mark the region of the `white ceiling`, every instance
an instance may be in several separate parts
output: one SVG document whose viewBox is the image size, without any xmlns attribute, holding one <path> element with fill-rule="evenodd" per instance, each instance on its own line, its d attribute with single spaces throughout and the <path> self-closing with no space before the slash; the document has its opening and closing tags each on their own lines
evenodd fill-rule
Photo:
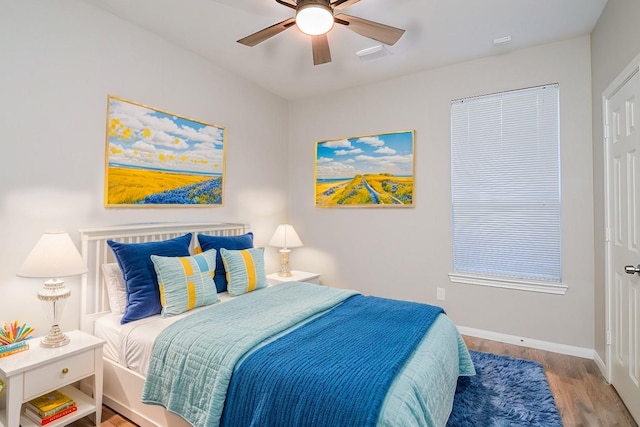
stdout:
<svg viewBox="0 0 640 427">
<path fill-rule="evenodd" d="M 362 0 L 341 12 L 404 29 L 406 33 L 395 45 L 385 47 L 390 55 L 367 61 L 360 59 L 354 52 L 381 44 L 359 35 L 340 25 L 335 26 L 328 36 L 333 62 L 314 67 L 310 39 L 294 26 L 255 47 L 249 47 L 236 43 L 238 39 L 293 16 L 295 11 L 270 0 L 83 0 L 88 3 L 112 13 L 173 43 L 198 54 L 220 67 L 249 80 L 286 99 L 295 99 L 369 83 L 445 65 L 587 34 L 591 31 L 608 0 Z M 510 34 L 513 42 L 502 46 L 493 46 L 493 40 Z"/>
</svg>

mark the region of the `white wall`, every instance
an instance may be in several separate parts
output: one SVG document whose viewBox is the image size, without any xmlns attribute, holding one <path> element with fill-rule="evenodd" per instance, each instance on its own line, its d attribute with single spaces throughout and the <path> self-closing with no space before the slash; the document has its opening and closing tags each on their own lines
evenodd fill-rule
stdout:
<svg viewBox="0 0 640 427">
<path fill-rule="evenodd" d="M 89 5 L 71 0 L 0 0 L 0 174 L 0 322 L 17 319 L 35 326 L 38 336 L 47 332 L 48 325 L 35 294 L 42 285 L 42 280 L 18 278 L 15 273 L 41 233 L 55 229 L 66 230 L 79 245 L 77 230 L 83 227 L 150 221 L 229 221 L 250 223 L 255 233 L 257 245 L 265 245 L 279 222 L 286 221 L 287 176 L 286 172 L 287 102 L 186 51 Z M 105 209 L 103 204 L 106 107 L 108 93 L 201 121 L 227 127 L 225 199 L 223 208 Z M 78 278 L 68 278 L 73 293 L 64 314 L 62 326 L 66 331 L 78 327 Z M 277 269 L 277 252 L 268 251 L 270 270 Z"/>
<path fill-rule="evenodd" d="M 131 222 L 184 220 L 241 221 L 252 224 L 259 245 L 266 244 L 276 224 L 291 218 L 306 246 L 291 253 L 292 267 L 322 273 L 323 282 L 385 296 L 435 303 L 436 286 L 447 288 L 446 310 L 459 325 L 589 348 L 593 348 L 593 269 L 587 261 L 593 259 L 590 46 L 586 37 L 438 69 L 330 95 L 288 103 L 194 55 L 95 8 L 77 1 L 0 0 L 0 131 L 3 154 L 0 158 L 0 287 L 0 322 L 18 319 L 36 326 L 39 335 L 46 332 L 46 322 L 35 297 L 42 281 L 14 277 L 16 271 L 41 233 L 54 228 L 69 231 L 77 243 L 77 228 Z M 452 284 L 447 278 L 451 263 L 449 179 L 449 108 L 451 99 L 552 82 L 560 82 L 562 124 L 564 252 L 564 278 L 570 289 L 564 297 Z M 227 128 L 227 171 L 224 208 L 176 209 L 104 209 L 103 204 L 105 123 L 107 93 Z M 313 177 L 314 141 L 407 129 L 416 129 L 416 166 L 415 207 L 410 209 L 315 209 Z M 73 294 L 62 321 L 63 330 L 77 327 L 78 279 L 67 280 Z M 275 250 L 268 251 L 270 271 L 278 267 Z"/>
<path fill-rule="evenodd" d="M 428 71 L 376 84 L 293 102 L 290 106 L 290 217 L 306 246 L 295 250 L 290 257 L 294 268 L 322 273 L 322 281 L 327 284 L 353 288 L 376 295 L 435 303 L 436 287 L 445 287 L 447 297 L 442 305 L 458 325 L 529 338 L 593 349 L 593 256 L 590 40 L 585 36 L 574 39 Z M 450 224 L 450 101 L 454 99 L 554 82 L 560 83 L 562 180 L 563 260 L 563 281 L 570 287 L 566 295 L 561 296 L 449 283 L 448 275 L 452 266 Z M 403 130 L 416 129 L 414 209 L 360 208 L 314 209 L 314 159 L 315 141 Z"/>
<path fill-rule="evenodd" d="M 609 85 L 640 52 L 640 26 L 637 21 L 640 16 L 640 1 L 609 1 L 604 10 L 591 35 L 592 51 L 593 132 L 594 179 L 593 184 L 594 193 L 595 243 L 595 256 L 594 260 L 595 272 L 595 348 L 601 359 L 605 360 L 606 343 L 605 314 L 605 229 L 604 174 L 603 123 L 602 98 L 603 92 Z"/>
</svg>

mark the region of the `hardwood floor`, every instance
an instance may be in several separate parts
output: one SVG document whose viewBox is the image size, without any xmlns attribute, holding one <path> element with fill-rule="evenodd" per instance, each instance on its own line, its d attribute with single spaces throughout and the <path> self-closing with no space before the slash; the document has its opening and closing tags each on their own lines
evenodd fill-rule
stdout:
<svg viewBox="0 0 640 427">
<path fill-rule="evenodd" d="M 537 361 L 543 365 L 565 427 L 639 427 L 632 418 L 613 387 L 606 383 L 594 361 L 586 359 L 470 337 L 464 336 L 468 349 L 506 355 L 517 358 Z M 134 427 L 137 425 L 104 406 L 102 427 Z M 86 427 L 94 425 L 85 418 L 70 425 L 74 427 Z M 484 427 L 480 419 L 477 427 Z"/>
<path fill-rule="evenodd" d="M 138 425 L 130 421 L 112 410 L 108 406 L 103 406 L 102 419 L 101 427 L 137 427 Z M 89 417 L 86 417 L 73 423 L 69 424 L 69 427 L 90 427 L 94 426 L 94 424 Z"/>
</svg>

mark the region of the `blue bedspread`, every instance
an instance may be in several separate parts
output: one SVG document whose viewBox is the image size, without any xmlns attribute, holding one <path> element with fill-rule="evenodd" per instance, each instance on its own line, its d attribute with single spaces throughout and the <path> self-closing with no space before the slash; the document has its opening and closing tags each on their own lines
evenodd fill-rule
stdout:
<svg viewBox="0 0 640 427">
<path fill-rule="evenodd" d="M 377 426 L 381 407 L 390 386 L 438 315 L 444 311 L 440 307 L 368 296 L 357 295 L 351 297 L 334 309 L 256 351 L 243 361 L 232 376 L 221 424 L 225 426 L 276 426 L 280 427 L 325 426 Z"/>
<path fill-rule="evenodd" d="M 255 291 L 222 304 L 215 304 L 178 321 L 161 332 L 154 343 L 141 401 L 145 403 L 162 405 L 168 410 L 181 416 L 196 427 L 214 427 L 219 425 L 229 381 L 237 362 L 248 352 L 266 340 L 338 304 L 356 292 L 308 284 L 304 285 L 293 282 Z"/>
</svg>

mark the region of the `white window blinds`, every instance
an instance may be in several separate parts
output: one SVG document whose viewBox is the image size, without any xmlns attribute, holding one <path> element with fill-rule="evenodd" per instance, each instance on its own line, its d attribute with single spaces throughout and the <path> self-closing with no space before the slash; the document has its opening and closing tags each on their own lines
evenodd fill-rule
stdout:
<svg viewBox="0 0 640 427">
<path fill-rule="evenodd" d="M 461 273 L 557 283 L 561 282 L 561 220 L 558 85 L 538 87 L 453 101 L 451 109 L 451 146 L 454 273 Z"/>
</svg>

